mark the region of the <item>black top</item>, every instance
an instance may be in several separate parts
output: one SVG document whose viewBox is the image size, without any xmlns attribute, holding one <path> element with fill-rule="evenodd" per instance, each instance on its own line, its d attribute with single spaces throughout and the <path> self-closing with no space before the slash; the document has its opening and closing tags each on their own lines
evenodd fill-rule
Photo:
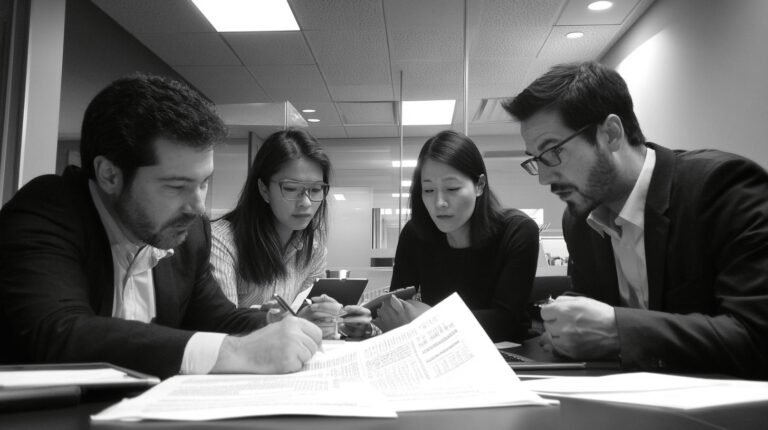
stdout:
<svg viewBox="0 0 768 430">
<path fill-rule="evenodd" d="M 411 221 L 407 223 L 401 232 L 396 252 L 391 289 L 413 285 L 420 288 L 423 302 L 433 306 L 456 291 L 471 310 L 490 337 L 495 341 L 524 339 L 531 322 L 525 311 L 535 275 L 538 255 L 538 225 L 520 210 L 508 210 L 502 223 L 486 243 L 459 249 L 450 247 L 445 234 L 430 238 L 418 231 L 416 225 Z"/>
</svg>

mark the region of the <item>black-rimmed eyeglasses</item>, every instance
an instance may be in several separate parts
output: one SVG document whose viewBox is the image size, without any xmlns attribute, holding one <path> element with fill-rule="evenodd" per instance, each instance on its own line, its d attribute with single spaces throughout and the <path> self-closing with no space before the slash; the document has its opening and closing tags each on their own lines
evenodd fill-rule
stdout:
<svg viewBox="0 0 768 430">
<path fill-rule="evenodd" d="M 538 175 L 539 171 L 538 164 L 540 162 L 546 166 L 550 167 L 554 167 L 561 164 L 562 160 L 560 159 L 559 154 L 562 150 L 560 148 L 580 134 L 589 129 L 596 124 L 588 124 L 554 145 L 544 151 L 537 156 L 528 159 L 521 163 L 521 166 L 531 175 Z"/>
<path fill-rule="evenodd" d="M 283 198 L 288 201 L 294 201 L 301 200 L 305 194 L 311 202 L 322 202 L 327 196 L 329 189 L 329 185 L 322 182 L 303 182 L 288 180 L 283 180 L 279 181 L 275 181 L 279 186 Z"/>
</svg>

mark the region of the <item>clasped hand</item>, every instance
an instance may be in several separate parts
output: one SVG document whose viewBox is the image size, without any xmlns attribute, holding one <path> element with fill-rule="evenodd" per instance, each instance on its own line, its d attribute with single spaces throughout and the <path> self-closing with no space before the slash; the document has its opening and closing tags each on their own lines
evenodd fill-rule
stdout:
<svg viewBox="0 0 768 430">
<path fill-rule="evenodd" d="M 552 349 L 559 354 L 574 359 L 580 360 L 614 358 L 619 355 L 619 342 L 614 307 L 590 298 L 577 296 L 560 296 L 554 302 L 541 306 L 541 314 L 546 332 L 541 337 L 542 348 Z"/>
<path fill-rule="evenodd" d="M 343 306 L 331 297 L 324 294 L 320 296 L 311 298 L 311 304 L 303 307 L 298 311 L 298 316 L 313 323 L 320 328 L 324 339 L 339 339 L 341 334 L 354 338 L 362 336 L 371 322 L 371 315 L 369 310 L 361 306 L 351 305 Z M 270 322 L 278 321 L 290 313 L 278 308 L 271 307 L 267 316 Z"/>
</svg>

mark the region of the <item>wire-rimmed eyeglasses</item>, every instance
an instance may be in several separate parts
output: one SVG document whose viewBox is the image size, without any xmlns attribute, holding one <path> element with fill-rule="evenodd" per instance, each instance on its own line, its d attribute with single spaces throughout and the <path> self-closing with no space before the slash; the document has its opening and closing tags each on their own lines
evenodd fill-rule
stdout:
<svg viewBox="0 0 768 430">
<path fill-rule="evenodd" d="M 275 181 L 279 186 L 283 198 L 288 201 L 294 201 L 301 200 L 305 194 L 311 202 L 322 202 L 327 196 L 329 189 L 329 185 L 322 182 L 304 182 L 288 180 L 283 180 L 279 181 Z"/>
<path fill-rule="evenodd" d="M 559 148 L 596 124 L 592 123 L 579 129 L 569 136 L 542 152 L 537 156 L 528 159 L 521 163 L 521 166 L 531 175 L 539 175 L 538 163 L 540 162 L 546 166 L 550 167 L 554 167 L 561 164 L 562 160 L 560 159 L 559 154 L 562 150 Z"/>
</svg>

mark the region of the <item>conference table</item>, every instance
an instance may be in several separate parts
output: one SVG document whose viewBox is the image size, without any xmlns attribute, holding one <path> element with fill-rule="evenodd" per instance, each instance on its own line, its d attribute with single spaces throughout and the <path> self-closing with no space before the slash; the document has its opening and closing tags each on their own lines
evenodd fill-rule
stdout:
<svg viewBox="0 0 768 430">
<path fill-rule="evenodd" d="M 489 430 L 530 429 L 542 430 L 553 429 L 616 428 L 629 429 L 658 428 L 697 430 L 732 428 L 759 429 L 768 415 L 768 401 L 729 409 L 723 414 L 717 411 L 693 419 L 682 414 L 667 414 L 651 409 L 631 409 L 575 402 L 537 406 L 520 406 L 399 413 L 397 418 L 372 418 L 297 416 L 271 416 L 200 422 L 177 422 L 155 421 L 129 422 L 92 422 L 89 417 L 126 397 L 133 397 L 141 392 L 107 391 L 86 392 L 80 403 L 70 406 L 47 409 L 0 413 L 0 430 L 58 429 L 73 430 L 95 429 L 111 430 L 180 429 L 280 429 L 343 430 L 348 429 L 371 430 L 415 429 L 420 430 Z M 543 375 L 566 376 L 598 376 L 617 372 L 617 367 L 597 366 L 584 369 L 516 370 L 520 377 Z M 533 356 L 530 343 L 519 351 Z M 733 416 L 738 418 L 738 425 L 729 425 Z"/>
</svg>

